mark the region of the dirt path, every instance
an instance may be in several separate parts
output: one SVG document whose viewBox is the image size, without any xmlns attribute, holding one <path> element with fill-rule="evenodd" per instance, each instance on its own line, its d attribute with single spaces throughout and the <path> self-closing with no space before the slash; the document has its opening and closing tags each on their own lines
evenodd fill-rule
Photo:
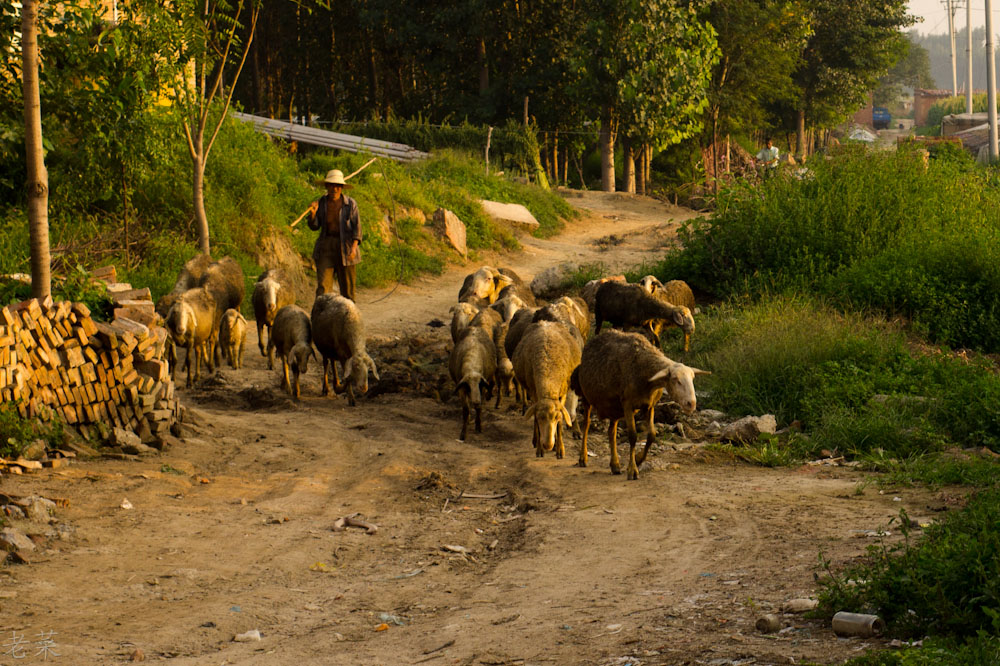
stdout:
<svg viewBox="0 0 1000 666">
<path fill-rule="evenodd" d="M 140 649 L 147 659 L 182 664 L 775 664 L 840 662 L 874 641 L 837 639 L 821 622 L 785 615 L 786 630 L 766 637 L 753 631 L 757 615 L 813 592 L 819 552 L 839 563 L 861 554 L 870 541 L 857 533 L 885 525 L 901 506 L 920 517 L 936 499 L 912 490 L 895 496 L 857 490 L 861 475 L 843 468 L 762 469 L 734 463 L 695 443 L 665 435 L 634 483 L 608 472 L 606 438 L 598 432 L 591 439 L 595 456 L 588 468 L 575 467 L 574 441 L 566 460 L 533 457 L 528 424 L 508 404 L 484 414 L 484 432 L 459 443 L 459 405 L 434 399 L 452 389 L 441 377 L 448 329 L 425 326 L 432 318 L 445 318 L 468 266 L 400 289 L 376 304 L 383 292 L 363 292 L 359 300 L 376 343 L 371 345 L 383 377 L 353 409 L 342 399 L 321 399 L 315 366 L 304 377 L 302 402 L 289 401 L 250 340 L 243 371 L 222 370 L 182 396 L 197 418 L 182 446 L 139 462 L 97 461 L 20 478 L 4 478 L 3 492 L 68 498 L 51 525 L 23 526 L 41 537 L 34 564 L 0 569 L 1 631 L 39 642 L 38 633 L 53 631 L 62 664 L 120 664 Z M 657 257 L 684 212 L 654 203 L 590 194 L 572 202 L 595 210 L 553 241 L 526 240 L 524 253 L 495 259 L 528 277 L 553 263 L 602 261 L 613 270 Z M 336 518 L 357 512 L 380 527 L 377 534 L 330 531 Z M 0 665 L 41 662 L 30 645 L 23 660 L 0 654 Z M 613 233 L 623 241 L 604 252 L 591 242 Z M 259 629 L 262 641 L 233 642 L 235 634 Z M 461 497 L 463 491 L 496 499 Z"/>
</svg>

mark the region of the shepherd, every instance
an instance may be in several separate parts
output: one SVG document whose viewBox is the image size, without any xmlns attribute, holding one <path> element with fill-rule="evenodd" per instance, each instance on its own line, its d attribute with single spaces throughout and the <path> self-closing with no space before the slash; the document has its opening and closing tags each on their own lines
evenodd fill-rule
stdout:
<svg viewBox="0 0 1000 666">
<path fill-rule="evenodd" d="M 310 204 L 308 223 L 310 229 L 319 231 L 313 254 L 317 275 L 316 297 L 331 292 L 335 272 L 341 295 L 355 302 L 356 266 L 361 260 L 360 244 L 362 237 L 358 207 L 355 200 L 342 192 L 352 186 L 347 184 L 342 171 L 338 169 L 331 169 L 323 180 L 327 193 Z"/>
</svg>

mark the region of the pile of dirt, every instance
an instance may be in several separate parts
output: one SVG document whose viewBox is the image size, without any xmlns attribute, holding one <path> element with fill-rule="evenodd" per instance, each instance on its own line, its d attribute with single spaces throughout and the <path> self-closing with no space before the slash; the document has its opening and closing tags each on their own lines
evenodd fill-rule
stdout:
<svg viewBox="0 0 1000 666">
<path fill-rule="evenodd" d="M 376 336 L 369 340 L 368 351 L 376 361 L 379 370 L 380 380 L 372 384 L 368 394 L 369 399 L 388 393 L 407 393 L 426 396 L 444 403 L 450 395 L 450 380 L 448 373 L 449 342 L 442 333 L 437 334 L 388 337 Z"/>
</svg>

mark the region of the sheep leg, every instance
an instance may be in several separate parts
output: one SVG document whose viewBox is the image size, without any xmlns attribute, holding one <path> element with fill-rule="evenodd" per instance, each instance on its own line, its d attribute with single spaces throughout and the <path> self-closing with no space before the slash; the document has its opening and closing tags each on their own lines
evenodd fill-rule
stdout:
<svg viewBox="0 0 1000 666">
<path fill-rule="evenodd" d="M 267 370 L 273 370 L 273 366 L 274 348 L 273 340 L 269 336 L 269 341 L 267 347 Z"/>
<path fill-rule="evenodd" d="M 346 384 L 346 391 L 348 398 L 348 402 L 349 406 L 355 406 L 356 402 L 354 393 L 353 389 L 353 385 L 349 380 Z"/>
<path fill-rule="evenodd" d="M 194 343 L 189 343 L 187 347 L 187 351 L 185 363 L 185 367 L 187 375 L 186 382 L 186 386 L 190 388 L 193 384 L 192 375 L 192 355 L 197 353 L 193 344 Z M 196 365 L 198 360 L 196 356 L 194 362 Z"/>
<path fill-rule="evenodd" d="M 467 431 L 470 412 L 470 407 L 468 397 L 468 395 L 463 394 L 463 403 L 462 407 L 463 411 L 462 418 L 462 427 L 459 439 L 461 441 L 465 441 L 467 435 Z"/>
<path fill-rule="evenodd" d="M 563 459 L 565 454 L 565 449 L 563 441 L 562 432 L 562 423 L 557 423 L 556 428 L 556 443 L 555 450 L 557 459 Z"/>
<path fill-rule="evenodd" d="M 616 475 L 621 474 L 621 469 L 617 447 L 617 429 L 618 419 L 609 419 L 609 424 L 608 435 L 611 460 L 610 464 L 611 472 Z"/>
<path fill-rule="evenodd" d="M 258 337 L 258 345 L 262 356 L 266 356 L 264 338 L 263 334 L 265 326 L 263 322 L 257 320 L 256 325 Z"/>
<path fill-rule="evenodd" d="M 237 369 L 242 369 L 243 354 L 244 350 L 245 340 L 239 343 L 238 351 L 237 356 Z"/>
<path fill-rule="evenodd" d="M 475 406 L 475 433 L 482 433 L 481 418 L 481 404 Z"/>
<path fill-rule="evenodd" d="M 591 419 L 591 406 L 584 401 L 584 410 L 582 434 L 582 440 L 579 457 L 578 466 L 583 467 L 587 467 L 587 441 Z"/>
<path fill-rule="evenodd" d="M 289 368 L 287 360 L 285 357 L 282 357 L 283 375 L 281 389 L 291 392 L 291 388 L 289 380 Z"/>
<path fill-rule="evenodd" d="M 657 435 L 654 423 L 654 405 L 650 405 L 647 411 L 648 417 L 647 424 L 647 439 L 644 447 L 636 459 L 637 466 L 641 466 L 643 464 L 652 445 L 656 440 L 656 435 Z"/>
<path fill-rule="evenodd" d="M 294 396 L 296 400 L 300 400 L 300 391 L 299 372 L 297 368 L 293 373 L 294 385 Z"/>
<path fill-rule="evenodd" d="M 333 380 L 333 389 L 336 395 L 343 394 L 347 387 L 340 381 L 336 363 L 336 360 L 331 360 L 331 368 Z"/>
<path fill-rule="evenodd" d="M 638 480 L 638 467 L 636 461 L 635 451 L 637 440 L 637 433 L 635 424 L 634 413 L 632 409 L 627 408 L 625 411 L 626 427 L 630 447 L 629 452 L 629 461 L 627 477 L 630 480 Z"/>
<path fill-rule="evenodd" d="M 536 415 L 536 417 L 533 421 L 533 442 L 536 452 L 536 457 L 544 457 L 544 450 L 540 430 Z"/>
<path fill-rule="evenodd" d="M 329 394 L 329 383 L 328 379 L 329 371 L 329 366 L 331 363 L 330 359 L 324 355 L 323 358 L 323 375 L 322 390 L 321 395 L 325 396 Z"/>
</svg>

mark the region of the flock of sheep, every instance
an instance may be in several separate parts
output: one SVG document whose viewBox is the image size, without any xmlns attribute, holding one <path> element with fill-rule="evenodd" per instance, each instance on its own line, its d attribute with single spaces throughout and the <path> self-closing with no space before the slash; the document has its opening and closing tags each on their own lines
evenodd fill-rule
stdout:
<svg viewBox="0 0 1000 666">
<path fill-rule="evenodd" d="M 481 432 L 483 403 L 496 391 L 496 408 L 504 394 L 512 397 L 533 422 L 532 443 L 538 457 L 554 449 L 557 458 L 564 458 L 563 427 L 573 428 L 582 439 L 578 465 L 587 466 L 587 440 L 592 413 L 609 420 L 610 466 L 613 474 L 621 474 L 617 445 L 617 423 L 624 418 L 630 446 L 627 477 L 634 480 L 655 438 L 654 410 L 664 391 L 687 414 L 696 410 L 694 377 L 705 372 L 668 359 L 659 348 L 659 335 L 665 327 L 679 327 L 684 333 L 686 351 L 694 328 L 694 298 L 689 287 L 678 279 L 664 285 L 651 275 L 634 285 L 612 277 L 593 281 L 583 289 L 583 298 L 566 296 L 547 304 L 538 303 L 530 289 L 513 270 L 485 266 L 466 277 L 452 312 L 449 371 L 462 404 L 461 440 L 466 439 L 470 417 L 474 414 L 475 432 Z M 251 294 L 260 350 L 272 370 L 275 351 L 283 364 L 282 388 L 300 398 L 299 378 L 318 351 L 323 361 L 322 395 L 329 395 L 331 374 L 334 393 L 346 393 L 351 407 L 368 389 L 368 374 L 379 380 L 376 365 L 366 350 L 364 322 L 353 300 L 327 293 L 316 298 L 310 314 L 294 303 L 294 295 L 275 270 L 260 274 Z M 175 346 L 186 349 L 187 386 L 199 378 L 202 360 L 211 372 L 223 353 L 234 368 L 241 368 L 247 323 L 238 310 L 244 294 L 243 272 L 231 257 L 213 261 L 204 254 L 186 263 L 173 289 L 156 304 Z M 645 448 L 637 454 L 636 413 L 645 414 L 647 438 Z M 575 423 L 578 404 L 582 402 L 582 431 Z M 601 330 L 604 321 L 626 330 Z M 591 309 L 595 317 L 594 335 L 590 336 Z M 176 357 L 170 358 L 176 371 Z"/>
<path fill-rule="evenodd" d="M 475 432 L 481 432 L 482 403 L 496 390 L 498 408 L 502 393 L 513 394 L 524 414 L 533 419 L 533 444 L 537 457 L 554 449 L 557 458 L 564 458 L 563 427 L 573 427 L 578 403 L 583 402 L 583 423 L 579 465 L 587 466 L 587 440 L 592 412 L 609 421 L 610 466 L 614 475 L 622 472 L 617 449 L 617 424 L 624 417 L 630 446 L 627 478 L 638 479 L 638 469 L 655 439 L 654 410 L 664 391 L 688 414 L 696 409 L 694 377 L 705 372 L 668 359 L 659 348 L 659 335 L 664 327 L 677 326 L 685 333 L 685 351 L 695 327 L 692 312 L 695 303 L 689 286 L 678 280 L 664 285 L 650 275 L 639 284 L 628 284 L 614 279 L 594 280 L 584 290 L 584 298 L 565 296 L 549 304 L 539 305 L 525 283 L 511 269 L 483 267 L 466 277 L 459 293 L 459 303 L 452 308 L 451 334 L 454 344 L 449 360 L 449 370 L 462 404 L 461 440 L 466 438 L 470 414 L 475 413 Z M 647 438 L 645 449 L 637 455 L 635 413 L 645 409 Z M 591 298 L 595 317 L 595 335 L 589 338 Z M 605 321 L 628 330 L 600 331 Z"/>
</svg>

